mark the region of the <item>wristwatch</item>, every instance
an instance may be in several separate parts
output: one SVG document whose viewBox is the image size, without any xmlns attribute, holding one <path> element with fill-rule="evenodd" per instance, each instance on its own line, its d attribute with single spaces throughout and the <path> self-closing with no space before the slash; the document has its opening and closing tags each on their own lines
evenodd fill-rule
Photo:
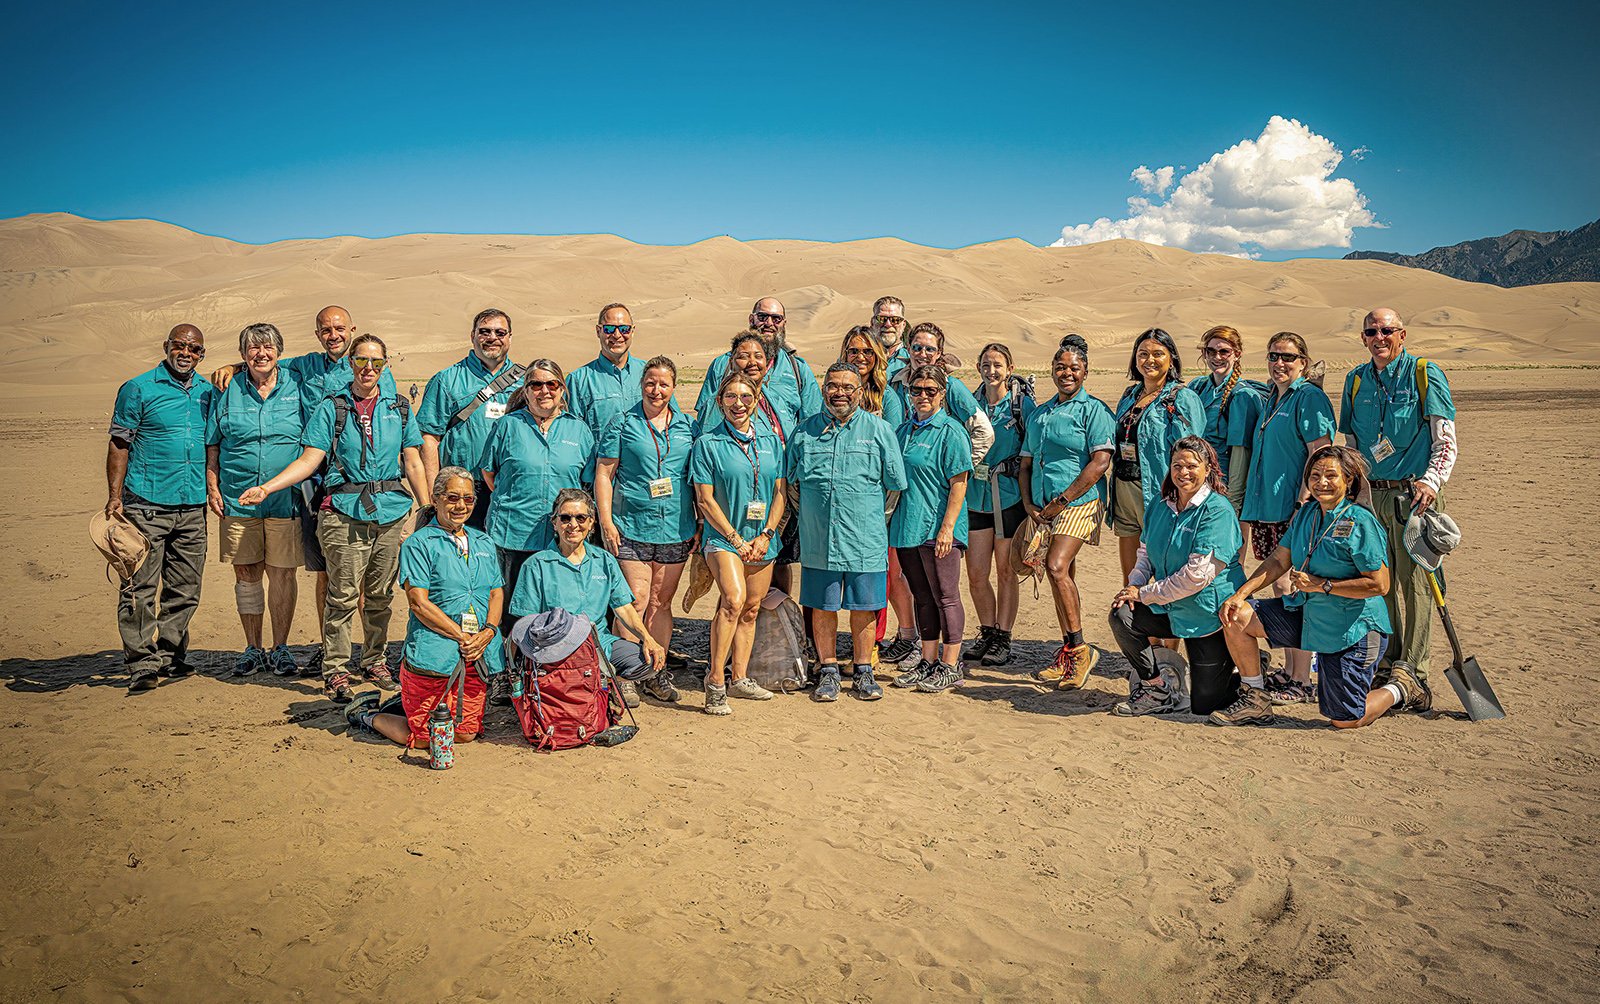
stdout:
<svg viewBox="0 0 1600 1004">
<path fill-rule="evenodd" d="M 1332 584 L 1331 580 L 1325 578 L 1321 585 L 1321 591 L 1325 594 L 1331 594 Z"/>
</svg>

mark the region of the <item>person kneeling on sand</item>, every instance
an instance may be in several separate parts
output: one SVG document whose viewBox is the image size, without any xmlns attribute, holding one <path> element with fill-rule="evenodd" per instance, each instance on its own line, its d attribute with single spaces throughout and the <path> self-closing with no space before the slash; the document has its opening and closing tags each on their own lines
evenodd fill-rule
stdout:
<svg viewBox="0 0 1600 1004">
<path fill-rule="evenodd" d="M 504 672 L 504 655 L 498 629 L 503 595 L 497 549 L 487 534 L 464 525 L 474 512 L 475 488 L 471 474 L 462 467 L 443 468 L 433 482 L 434 518 L 406 539 L 399 551 L 399 583 L 406 593 L 410 609 L 399 677 L 402 715 L 380 710 L 381 695 L 374 691 L 357 696 L 345 711 L 352 728 L 372 730 L 398 743 L 426 748 L 429 741 L 429 715 L 442 699 L 453 709 L 458 698 L 452 692 L 458 671 L 464 675 L 460 685 L 460 723 L 454 741 L 469 742 L 482 730 L 489 676 Z"/>
<path fill-rule="evenodd" d="M 1303 480 L 1316 504 L 1302 505 L 1269 558 L 1223 605 L 1221 619 L 1236 666 L 1259 667 L 1258 639 L 1265 638 L 1271 646 L 1297 648 L 1319 654 L 1318 700 L 1322 711 L 1338 729 L 1369 725 L 1392 707 L 1414 708 L 1427 699 L 1427 691 L 1407 665 L 1397 662 L 1392 682 L 1372 690 L 1374 669 L 1385 650 L 1390 621 L 1382 598 L 1392 583 L 1385 560 L 1387 537 L 1376 516 L 1358 500 L 1367 496 L 1367 467 L 1359 452 L 1344 446 L 1322 446 L 1312 454 Z M 1210 715 L 1212 723 L 1223 725 L 1270 724 L 1274 714 L 1260 675 L 1244 678 L 1240 696 L 1230 707 Z M 1284 575 L 1290 587 L 1283 597 L 1257 601 L 1248 597 Z"/>
</svg>

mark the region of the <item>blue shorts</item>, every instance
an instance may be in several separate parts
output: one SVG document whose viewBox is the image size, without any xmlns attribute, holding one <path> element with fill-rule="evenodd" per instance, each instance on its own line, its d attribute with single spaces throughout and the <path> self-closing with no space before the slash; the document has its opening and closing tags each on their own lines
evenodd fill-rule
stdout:
<svg viewBox="0 0 1600 1004">
<path fill-rule="evenodd" d="M 1324 715 L 1334 721 L 1357 721 L 1366 714 L 1366 698 L 1372 688 L 1375 666 L 1386 650 L 1388 636 L 1382 632 L 1370 631 L 1354 645 L 1334 653 L 1317 653 L 1318 691 L 1319 706 Z M 1300 647 L 1303 608 L 1287 608 L 1281 598 L 1250 600 L 1271 647 Z"/>
<path fill-rule="evenodd" d="M 858 611 L 877 611 L 887 607 L 887 571 L 865 572 L 849 572 L 814 569 L 802 566 L 800 601 L 802 606 L 829 611 L 847 610 Z"/>
</svg>

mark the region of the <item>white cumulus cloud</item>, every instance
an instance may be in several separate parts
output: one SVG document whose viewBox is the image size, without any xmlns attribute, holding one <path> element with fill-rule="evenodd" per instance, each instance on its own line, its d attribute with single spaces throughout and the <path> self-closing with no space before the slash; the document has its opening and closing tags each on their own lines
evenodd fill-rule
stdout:
<svg viewBox="0 0 1600 1004">
<path fill-rule="evenodd" d="M 1344 156 L 1331 142 L 1295 120 L 1274 115 L 1258 138 L 1239 142 L 1183 176 L 1164 202 L 1138 196 L 1128 199 L 1128 217 L 1066 227 L 1052 246 L 1075 246 L 1122 238 L 1195 251 L 1249 256 L 1260 251 L 1301 250 L 1325 247 L 1350 247 L 1353 228 L 1380 226 L 1353 181 L 1332 177 Z M 1172 183 L 1174 168 L 1164 167 L 1154 171 L 1141 164 L 1129 177 L 1149 195 L 1163 196 Z"/>
</svg>

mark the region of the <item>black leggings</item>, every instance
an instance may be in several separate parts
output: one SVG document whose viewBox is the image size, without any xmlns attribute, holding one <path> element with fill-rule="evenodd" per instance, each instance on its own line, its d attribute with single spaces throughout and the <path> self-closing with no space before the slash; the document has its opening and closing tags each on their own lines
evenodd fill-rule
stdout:
<svg viewBox="0 0 1600 1004">
<path fill-rule="evenodd" d="M 1192 713 L 1206 715 L 1231 705 L 1236 695 L 1234 668 L 1221 628 L 1206 636 L 1183 639 L 1190 666 L 1190 696 Z M 1149 637 L 1173 637 L 1169 617 L 1142 603 L 1119 606 L 1109 614 L 1110 627 L 1119 647 L 1142 681 L 1150 681 L 1159 677 L 1159 669 Z"/>
<path fill-rule="evenodd" d="M 942 629 L 944 644 L 955 644 L 961 642 L 964 631 L 964 610 L 960 594 L 960 582 L 963 548 L 956 544 L 944 558 L 935 558 L 935 545 L 930 542 L 914 548 L 896 548 L 900 564 L 914 599 L 916 620 L 922 641 L 939 641 Z"/>
</svg>

